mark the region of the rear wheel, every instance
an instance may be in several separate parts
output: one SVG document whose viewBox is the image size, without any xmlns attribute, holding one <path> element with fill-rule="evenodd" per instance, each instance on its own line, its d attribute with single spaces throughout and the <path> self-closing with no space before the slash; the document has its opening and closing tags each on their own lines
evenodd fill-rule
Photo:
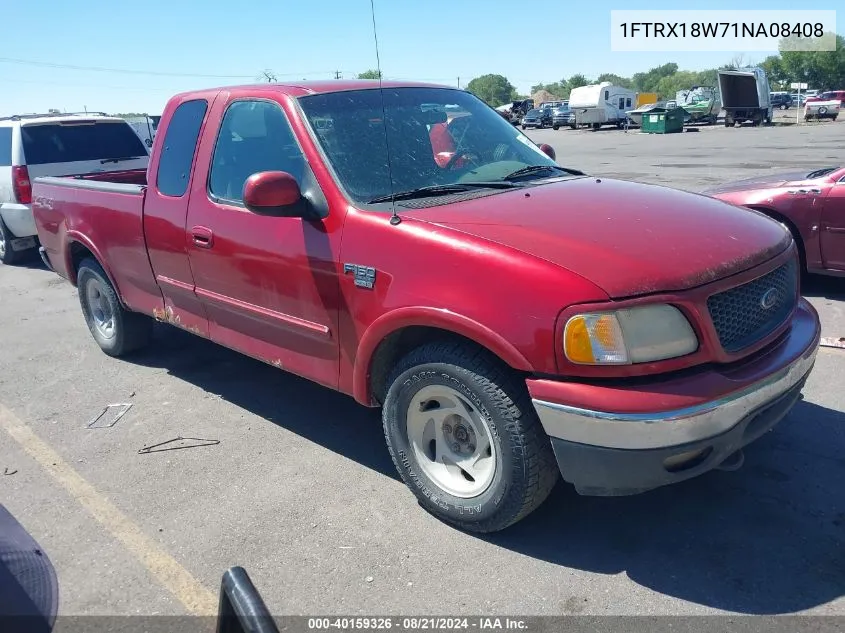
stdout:
<svg viewBox="0 0 845 633">
<path fill-rule="evenodd" d="M 555 124 L 552 126 L 553 130 L 557 131 L 560 127 L 560 125 L 556 124 Z"/>
<path fill-rule="evenodd" d="M 442 342 L 425 345 L 413 351 L 400 362 L 392 375 L 383 410 L 384 431 L 389 450 L 399 474 L 425 509 L 440 519 L 461 529 L 481 533 L 501 530 L 524 518 L 545 500 L 557 481 L 559 474 L 551 444 L 536 415 L 524 385 L 510 369 L 477 348 L 458 342 Z"/>
<path fill-rule="evenodd" d="M 107 275 L 97 261 L 86 257 L 80 264 L 77 275 L 78 294 L 83 314 L 92 336 L 103 351 L 110 356 L 119 357 L 144 347 L 148 344 L 151 337 L 153 322 L 148 316 L 126 310 L 122 305 Z"/>
<path fill-rule="evenodd" d="M 0 262 L 7 265 L 11 265 L 19 262 L 22 256 L 25 251 L 14 251 L 12 244 L 13 236 L 0 218 Z"/>
</svg>

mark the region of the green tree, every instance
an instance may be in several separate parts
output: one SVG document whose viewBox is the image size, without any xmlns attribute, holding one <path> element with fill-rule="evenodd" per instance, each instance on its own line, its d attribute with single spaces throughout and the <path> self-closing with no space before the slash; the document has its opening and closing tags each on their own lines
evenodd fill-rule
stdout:
<svg viewBox="0 0 845 633">
<path fill-rule="evenodd" d="M 580 73 L 572 76 L 566 81 L 566 88 L 570 91 L 576 88 L 588 85 L 590 85 L 592 82 L 586 78 L 587 77 Z"/>
<path fill-rule="evenodd" d="M 488 74 L 472 79 L 467 85 L 467 90 L 494 107 L 513 101 L 516 95 L 516 89 L 504 76 L 496 74 Z"/>
<path fill-rule="evenodd" d="M 359 79 L 381 79 L 381 72 L 378 70 L 371 69 L 358 74 L 357 77 Z"/>
<path fill-rule="evenodd" d="M 639 92 L 658 92 L 658 85 L 661 79 L 671 76 L 678 72 L 678 65 L 675 63 L 667 63 L 644 72 L 634 74 L 632 78 L 633 88 Z"/>
<path fill-rule="evenodd" d="M 785 90 L 789 88 L 789 76 L 784 66 L 782 58 L 776 54 L 768 57 L 760 63 L 760 67 L 765 71 L 772 90 Z"/>
<path fill-rule="evenodd" d="M 633 88 L 633 83 L 631 79 L 620 76 L 613 73 L 603 73 L 596 78 L 596 83 L 609 82 L 615 85 L 629 89 Z"/>
<path fill-rule="evenodd" d="M 785 77 L 792 82 L 806 82 L 813 88 L 822 90 L 839 89 L 845 85 L 845 39 L 842 35 L 826 34 L 826 36 L 835 38 L 836 50 L 824 51 L 790 50 L 782 50 L 780 57 Z M 790 45 L 783 48 L 792 48 Z"/>
</svg>

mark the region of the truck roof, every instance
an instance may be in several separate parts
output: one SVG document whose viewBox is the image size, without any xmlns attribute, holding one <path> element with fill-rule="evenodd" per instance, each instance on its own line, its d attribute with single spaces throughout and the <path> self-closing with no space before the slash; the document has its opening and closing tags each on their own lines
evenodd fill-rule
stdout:
<svg viewBox="0 0 845 633">
<path fill-rule="evenodd" d="M 18 123 L 23 125 L 30 124 L 41 124 L 49 122 L 58 122 L 78 120 L 119 121 L 123 121 L 122 118 L 110 115 L 100 112 L 92 112 L 90 113 L 70 113 L 22 114 L 0 117 L 0 126 L 5 125 L 11 125 Z"/>
<path fill-rule="evenodd" d="M 202 90 L 185 91 L 174 96 L 179 98 L 206 93 L 224 91 L 276 92 L 296 97 L 315 94 L 367 89 L 375 89 L 380 85 L 385 88 L 412 87 L 457 89 L 453 86 L 421 82 L 386 80 L 380 82 L 376 80 L 359 80 L 317 80 L 294 82 L 279 82 L 223 86 Z"/>
</svg>

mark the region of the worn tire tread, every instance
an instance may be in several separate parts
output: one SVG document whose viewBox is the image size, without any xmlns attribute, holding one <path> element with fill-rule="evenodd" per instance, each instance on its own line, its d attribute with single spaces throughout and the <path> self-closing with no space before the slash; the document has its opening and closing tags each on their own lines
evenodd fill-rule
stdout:
<svg viewBox="0 0 845 633">
<path fill-rule="evenodd" d="M 487 395 L 496 405 L 499 414 L 504 422 L 512 446 L 521 448 L 524 456 L 521 461 L 527 470 L 521 495 L 508 495 L 507 502 L 488 520 L 464 524 L 438 514 L 439 518 L 458 527 L 470 529 L 475 532 L 486 533 L 498 531 L 516 523 L 532 512 L 546 500 L 559 479 L 559 471 L 551 443 L 534 411 L 527 389 L 517 373 L 479 346 L 473 346 L 461 341 L 439 341 L 422 345 L 408 353 L 391 372 L 388 384 L 392 385 L 401 374 L 417 366 L 431 364 L 448 364 L 470 384 Z M 410 489 L 415 490 L 393 452 L 385 423 L 385 436 L 390 454 L 403 480 Z"/>
</svg>

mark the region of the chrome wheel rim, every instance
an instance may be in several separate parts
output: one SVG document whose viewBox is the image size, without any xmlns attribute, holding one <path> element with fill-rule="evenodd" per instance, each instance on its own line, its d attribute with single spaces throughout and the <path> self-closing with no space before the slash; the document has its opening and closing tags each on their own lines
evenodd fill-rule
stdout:
<svg viewBox="0 0 845 633">
<path fill-rule="evenodd" d="M 442 490 L 455 497 L 470 498 L 480 495 L 491 485 L 496 471 L 496 451 L 487 422 L 467 398 L 454 389 L 443 385 L 429 385 L 419 390 L 412 399 L 407 412 L 407 435 L 410 447 L 421 469 Z"/>
<path fill-rule="evenodd" d="M 115 334 L 115 323 L 114 314 L 110 303 L 104 293 L 104 287 L 97 279 L 90 279 L 86 285 L 84 295 L 89 314 L 90 314 L 94 327 L 101 336 L 107 339 L 113 338 Z"/>
</svg>

